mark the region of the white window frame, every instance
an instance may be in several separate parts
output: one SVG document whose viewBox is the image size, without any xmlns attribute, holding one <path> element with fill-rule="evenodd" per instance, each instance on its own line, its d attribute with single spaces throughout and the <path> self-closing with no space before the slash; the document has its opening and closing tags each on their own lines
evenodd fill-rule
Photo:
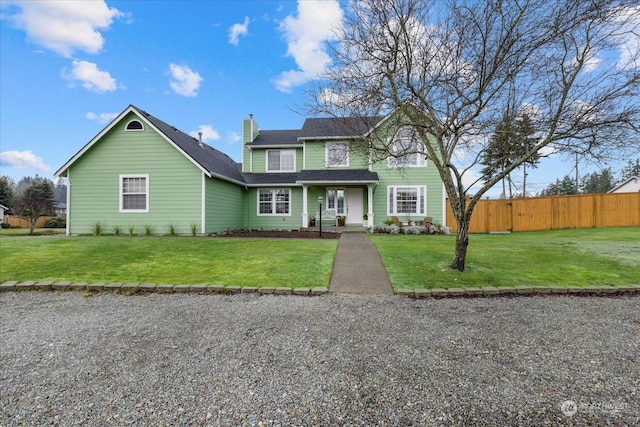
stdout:
<svg viewBox="0 0 640 427">
<path fill-rule="evenodd" d="M 345 142 L 326 142 L 325 145 L 325 163 L 326 167 L 349 167 L 349 154 L 350 156 L 349 144 Z M 331 158 L 330 154 L 330 150 L 338 148 L 338 147 L 346 153 L 343 158 L 341 155 L 340 158 Z M 341 163 L 334 163 L 335 160 L 339 160 Z"/>
<path fill-rule="evenodd" d="M 272 173 L 287 172 L 296 172 L 296 150 L 288 149 L 283 149 L 281 150 L 266 150 L 265 159 L 265 168 L 266 172 Z M 280 169 L 273 169 L 273 170 L 269 168 L 269 153 L 280 152 Z M 291 169 L 282 169 L 282 154 L 287 154 L 292 155 L 293 159 L 293 164 Z"/>
<path fill-rule="evenodd" d="M 137 119 L 132 119 L 126 124 L 125 129 L 126 132 L 139 132 L 144 131 L 144 123 L 141 121 Z M 140 129 L 129 129 L 129 125 L 133 122 L 137 122 L 141 124 L 142 128 Z"/>
<path fill-rule="evenodd" d="M 276 216 L 280 217 L 285 216 L 291 216 L 292 192 L 290 188 L 259 188 L 257 192 L 257 216 Z M 276 213 L 276 207 L 278 202 L 276 197 L 278 191 L 284 191 L 288 192 L 288 200 L 287 213 Z M 271 213 L 261 213 L 260 206 L 261 208 L 261 202 L 260 197 L 262 192 L 271 192 Z"/>
<path fill-rule="evenodd" d="M 120 174 L 119 177 L 119 213 L 149 213 L 149 174 Z M 123 186 L 124 180 L 129 178 L 145 178 L 145 209 L 125 209 L 123 205 L 124 197 L 126 195 L 123 191 Z M 144 194 L 142 193 L 127 193 L 129 195 Z"/>
<path fill-rule="evenodd" d="M 390 152 L 396 153 L 404 151 L 416 151 L 399 157 L 389 156 L 387 159 L 387 164 L 388 168 L 408 168 L 423 167 L 427 166 L 426 157 L 424 154 L 425 148 L 424 142 L 417 140 L 413 131 L 410 127 L 402 127 L 391 140 L 390 138 L 388 144 Z M 407 159 L 412 156 L 415 156 L 415 161 L 408 162 Z"/>
<path fill-rule="evenodd" d="M 405 216 L 418 215 L 416 216 L 426 215 L 427 209 L 427 187 L 423 185 L 396 185 L 387 187 L 387 214 L 390 216 L 396 216 L 398 215 Z M 398 212 L 398 189 L 408 189 L 417 191 L 416 212 Z"/>
</svg>

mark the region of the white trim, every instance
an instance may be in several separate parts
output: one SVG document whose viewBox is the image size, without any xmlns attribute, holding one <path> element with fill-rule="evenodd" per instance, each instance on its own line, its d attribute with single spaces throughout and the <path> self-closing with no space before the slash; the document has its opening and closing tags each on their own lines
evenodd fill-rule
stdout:
<svg viewBox="0 0 640 427">
<path fill-rule="evenodd" d="M 137 119 L 131 119 L 125 126 L 125 132 L 141 132 L 145 130 L 143 122 Z M 129 125 L 133 122 L 138 122 L 143 127 L 140 129 L 129 129 Z"/>
<path fill-rule="evenodd" d="M 295 149 L 286 149 L 270 150 L 266 149 L 265 152 L 265 173 L 289 173 L 296 172 L 296 165 L 297 157 Z M 280 152 L 280 163 L 282 163 L 282 153 L 289 153 L 293 155 L 293 168 L 284 170 L 283 169 L 273 170 L 269 170 L 269 152 Z"/>
<path fill-rule="evenodd" d="M 350 145 L 346 142 L 341 142 L 333 141 L 331 142 L 325 142 L 325 167 L 330 168 L 348 168 L 350 161 Z M 336 147 L 341 146 L 346 148 L 346 155 L 344 160 L 347 162 L 344 164 L 330 164 L 329 159 L 329 147 Z"/>
<path fill-rule="evenodd" d="M 446 227 L 448 226 L 446 212 L 447 214 L 446 206 L 447 194 L 445 185 L 442 182 L 442 224 Z"/>
<path fill-rule="evenodd" d="M 67 182 L 66 193 L 66 202 L 67 206 L 66 215 L 66 233 L 65 233 L 68 237 L 70 234 L 70 228 L 71 210 L 71 206 L 70 202 L 71 198 L 71 189 L 70 170 L 67 170 L 66 178 Z"/>
<path fill-rule="evenodd" d="M 201 233 L 204 234 L 206 233 L 206 181 L 206 177 L 204 173 L 202 173 L 201 177 L 201 187 L 202 185 L 201 192 Z"/>
<path fill-rule="evenodd" d="M 420 216 L 425 215 L 428 210 L 427 205 L 427 186 L 423 185 L 387 185 L 387 192 L 386 200 L 387 210 L 387 216 L 405 216 L 418 215 Z M 418 199 L 416 203 L 417 210 L 419 210 L 421 203 L 420 197 L 423 197 L 423 203 L 424 211 L 399 213 L 394 211 L 397 209 L 397 188 L 418 189 Z M 393 205 L 389 204 L 391 193 L 393 190 Z"/>
<path fill-rule="evenodd" d="M 163 133 L 158 129 L 148 120 L 144 117 L 143 113 L 132 105 L 131 105 L 125 109 L 125 110 L 100 132 L 58 170 L 54 174 L 55 177 L 59 177 L 74 163 L 83 155 L 98 141 L 120 122 L 130 113 L 134 113 L 141 121 L 152 129 L 192 163 L 210 178 L 212 174 L 204 168 Z M 229 178 L 225 177 L 219 177 L 222 179 L 229 182 L 237 183 L 240 185 L 245 185 Z"/>
<path fill-rule="evenodd" d="M 292 197 L 292 193 L 291 188 L 285 187 L 273 187 L 269 188 L 259 188 L 256 192 L 256 199 L 257 206 L 256 216 L 267 216 L 276 217 L 291 216 Z M 286 190 L 289 194 L 288 201 L 288 213 L 275 213 L 276 205 L 275 191 Z M 260 191 L 268 190 L 272 192 L 273 199 L 271 201 L 272 206 L 271 207 L 273 213 L 260 213 Z"/>
<path fill-rule="evenodd" d="M 118 192 L 119 194 L 119 213 L 149 213 L 149 174 L 120 174 L 118 182 L 119 188 Z M 146 198 L 145 205 L 145 209 L 123 209 L 123 194 L 122 190 L 123 184 L 123 178 L 145 178 L 145 194 Z"/>
</svg>

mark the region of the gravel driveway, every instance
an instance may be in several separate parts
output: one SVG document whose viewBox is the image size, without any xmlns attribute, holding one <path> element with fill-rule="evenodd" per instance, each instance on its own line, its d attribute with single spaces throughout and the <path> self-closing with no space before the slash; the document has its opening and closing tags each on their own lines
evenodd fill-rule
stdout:
<svg viewBox="0 0 640 427">
<path fill-rule="evenodd" d="M 147 294 L 128 297 L 104 293 L 86 297 L 80 292 L 12 292 L 0 294 L 0 426 L 41 425 L 177 425 L 190 426 L 213 425 L 301 426 L 331 425 L 640 425 L 640 298 L 631 296 L 600 297 L 545 296 L 414 300 L 402 297 L 335 295 L 317 297 L 234 295 Z"/>
</svg>

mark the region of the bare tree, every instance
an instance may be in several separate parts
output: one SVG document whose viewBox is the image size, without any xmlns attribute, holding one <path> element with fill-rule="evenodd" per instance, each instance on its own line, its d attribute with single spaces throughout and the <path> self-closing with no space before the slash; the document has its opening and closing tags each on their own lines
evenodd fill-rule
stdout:
<svg viewBox="0 0 640 427">
<path fill-rule="evenodd" d="M 369 117 L 390 113 L 398 128 L 409 126 L 425 144 L 415 144 L 410 147 L 426 157 L 438 170 L 445 187 L 458 227 L 454 259 L 450 267 L 464 271 L 470 219 L 477 201 L 492 187 L 524 162 L 546 149 L 579 151 L 594 156 L 603 156 L 624 149 L 630 133 L 639 133 L 639 57 L 640 11 L 635 0 L 497 0 L 489 1 L 364 0 L 351 3 L 338 41 L 333 47 L 334 65 L 310 92 L 312 98 L 307 113 L 336 116 Z M 535 143 L 514 158 L 505 168 L 482 175 L 477 168 L 489 143 L 488 135 L 504 120 L 505 110 L 514 115 L 505 119 L 512 121 L 519 115 L 528 114 L 535 134 Z M 370 135 L 368 153 L 375 161 L 390 156 L 406 156 L 374 132 Z"/>
</svg>

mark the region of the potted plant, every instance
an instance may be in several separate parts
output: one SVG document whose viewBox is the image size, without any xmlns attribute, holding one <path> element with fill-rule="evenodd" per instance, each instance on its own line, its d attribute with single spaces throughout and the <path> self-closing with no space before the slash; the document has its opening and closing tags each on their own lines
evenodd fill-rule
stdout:
<svg viewBox="0 0 640 427">
<path fill-rule="evenodd" d="M 346 224 L 346 217 L 344 216 L 337 216 L 338 226 L 345 226 Z"/>
<path fill-rule="evenodd" d="M 315 227 L 316 225 L 316 218 L 313 216 L 312 215 L 309 219 L 309 223 L 308 226 L 311 227 Z"/>
</svg>

